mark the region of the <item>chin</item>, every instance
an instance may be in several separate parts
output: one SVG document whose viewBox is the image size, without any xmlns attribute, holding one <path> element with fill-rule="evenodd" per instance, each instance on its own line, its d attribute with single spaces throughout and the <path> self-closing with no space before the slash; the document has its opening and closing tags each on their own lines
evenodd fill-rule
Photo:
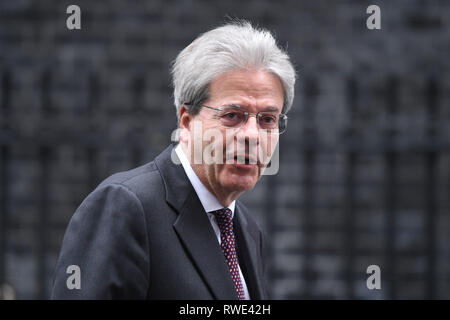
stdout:
<svg viewBox="0 0 450 320">
<path fill-rule="evenodd" d="M 229 173 L 227 172 L 223 178 L 222 183 L 223 187 L 224 187 L 230 190 L 242 192 L 247 191 L 253 189 L 256 184 L 259 178 L 255 175 L 240 175 L 233 173 Z"/>
<path fill-rule="evenodd" d="M 232 183 L 227 183 L 226 182 L 225 187 L 231 190 L 239 192 L 244 192 L 253 189 L 255 185 L 255 183 L 251 183 L 235 182 L 230 182 Z"/>
</svg>

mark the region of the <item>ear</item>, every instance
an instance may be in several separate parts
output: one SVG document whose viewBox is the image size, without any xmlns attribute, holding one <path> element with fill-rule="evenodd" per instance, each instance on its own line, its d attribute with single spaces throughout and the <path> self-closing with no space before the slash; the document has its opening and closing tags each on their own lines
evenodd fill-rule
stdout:
<svg viewBox="0 0 450 320">
<path fill-rule="evenodd" d="M 180 141 L 188 142 L 189 141 L 190 129 L 190 125 L 192 121 L 193 117 L 188 111 L 186 107 L 182 105 L 179 112 L 180 117 L 179 123 L 179 127 L 181 131 L 180 134 Z"/>
</svg>

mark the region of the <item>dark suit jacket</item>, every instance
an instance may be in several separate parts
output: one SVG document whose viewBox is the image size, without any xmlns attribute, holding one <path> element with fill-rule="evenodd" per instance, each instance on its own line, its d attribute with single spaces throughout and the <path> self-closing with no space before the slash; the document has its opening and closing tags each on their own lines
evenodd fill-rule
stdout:
<svg viewBox="0 0 450 320">
<path fill-rule="evenodd" d="M 237 299 L 237 295 L 219 244 L 206 214 L 197 195 L 181 165 L 176 165 L 170 160 L 174 144 L 170 146 L 153 161 L 132 170 L 115 174 L 103 181 L 82 203 L 73 215 L 66 231 L 56 268 L 52 294 L 52 299 Z M 264 261 L 262 233 L 243 205 L 237 200 L 234 221 L 239 262 L 247 283 L 251 299 L 267 299 L 264 281 Z M 68 289 L 66 282 L 71 274 L 66 273 L 68 265 L 79 265 L 81 273 L 81 289 Z"/>
</svg>

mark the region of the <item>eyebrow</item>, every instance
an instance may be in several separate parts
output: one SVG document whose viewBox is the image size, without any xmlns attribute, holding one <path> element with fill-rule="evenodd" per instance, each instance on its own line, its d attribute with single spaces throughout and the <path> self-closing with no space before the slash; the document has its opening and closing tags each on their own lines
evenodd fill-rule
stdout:
<svg viewBox="0 0 450 320">
<path fill-rule="evenodd" d="M 278 108 L 273 106 L 270 106 L 266 108 L 262 111 L 279 111 L 279 110 Z"/>
<path fill-rule="evenodd" d="M 260 111 L 279 111 L 279 108 L 273 106 L 269 106 L 267 107 Z M 230 106 L 234 106 L 238 107 L 242 109 L 247 109 L 245 108 L 240 104 L 238 103 L 231 103 L 227 105 Z"/>
</svg>

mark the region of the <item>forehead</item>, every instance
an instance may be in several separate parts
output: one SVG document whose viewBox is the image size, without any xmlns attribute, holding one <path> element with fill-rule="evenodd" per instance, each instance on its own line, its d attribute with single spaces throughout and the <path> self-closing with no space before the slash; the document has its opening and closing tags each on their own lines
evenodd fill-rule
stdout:
<svg viewBox="0 0 450 320">
<path fill-rule="evenodd" d="M 278 77 L 272 73 L 262 70 L 244 70 L 240 69 L 226 72 L 217 77 L 211 82 L 209 87 L 210 101 L 216 103 L 238 103 L 245 106 L 252 107 L 264 107 L 273 106 L 281 109 L 284 97 L 283 92 L 283 88 Z"/>
</svg>

